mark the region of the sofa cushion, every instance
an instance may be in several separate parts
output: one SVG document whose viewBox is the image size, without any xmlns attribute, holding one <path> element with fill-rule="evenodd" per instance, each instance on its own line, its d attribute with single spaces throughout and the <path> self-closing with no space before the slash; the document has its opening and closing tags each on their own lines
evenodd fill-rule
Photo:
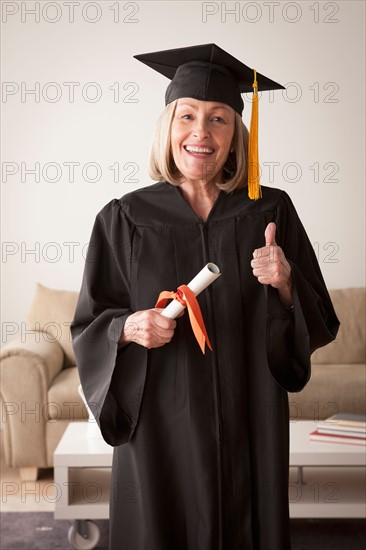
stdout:
<svg viewBox="0 0 366 550">
<path fill-rule="evenodd" d="M 54 290 L 37 283 L 34 298 L 28 315 L 27 322 L 28 328 L 32 330 L 41 331 L 45 332 L 48 338 L 58 341 L 65 352 L 65 368 L 76 364 L 71 340 L 70 325 L 73 318 L 79 293 L 75 291 Z"/>
<path fill-rule="evenodd" d="M 354 288 L 330 290 L 329 293 L 333 303 L 335 311 L 340 321 L 340 328 L 336 340 L 326 346 L 315 351 L 312 357 L 312 363 L 320 363 L 324 364 L 329 363 L 343 364 L 352 363 L 365 363 L 365 287 L 360 288 Z"/>
<path fill-rule="evenodd" d="M 63 370 L 56 376 L 48 392 L 48 397 L 47 412 L 48 420 L 55 422 L 61 420 L 84 420 L 88 419 L 88 414 L 77 390 L 80 383 L 77 367 L 72 367 Z"/>
<path fill-rule="evenodd" d="M 357 414 L 365 414 L 365 409 L 364 390 L 366 383 L 366 372 L 364 364 L 355 364 L 313 364 L 311 379 L 302 391 L 298 393 L 288 393 L 290 414 L 291 419 L 296 420 L 314 420 L 314 430 L 317 421 L 322 420 L 339 412 L 347 412 Z"/>
</svg>

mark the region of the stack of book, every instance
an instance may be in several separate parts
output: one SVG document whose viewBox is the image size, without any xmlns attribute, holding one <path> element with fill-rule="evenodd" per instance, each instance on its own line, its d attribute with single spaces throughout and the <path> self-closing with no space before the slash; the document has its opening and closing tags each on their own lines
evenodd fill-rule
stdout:
<svg viewBox="0 0 366 550">
<path fill-rule="evenodd" d="M 310 434 L 310 440 L 319 441 L 341 443 L 360 445 L 366 445 L 366 416 L 347 413 L 338 413 L 322 421 L 317 423 L 317 429 Z"/>
</svg>

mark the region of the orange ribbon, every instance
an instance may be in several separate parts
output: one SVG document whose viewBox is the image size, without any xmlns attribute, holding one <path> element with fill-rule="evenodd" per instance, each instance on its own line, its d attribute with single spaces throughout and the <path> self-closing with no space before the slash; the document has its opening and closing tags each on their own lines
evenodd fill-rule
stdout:
<svg viewBox="0 0 366 550">
<path fill-rule="evenodd" d="M 177 292 L 171 291 L 163 291 L 160 293 L 157 301 L 154 307 L 165 307 L 167 301 L 171 298 L 176 300 L 185 307 L 187 307 L 191 324 L 194 334 L 203 354 L 205 354 L 205 342 L 212 352 L 212 349 L 206 330 L 199 304 L 192 290 L 187 285 L 180 285 L 177 290 Z"/>
</svg>

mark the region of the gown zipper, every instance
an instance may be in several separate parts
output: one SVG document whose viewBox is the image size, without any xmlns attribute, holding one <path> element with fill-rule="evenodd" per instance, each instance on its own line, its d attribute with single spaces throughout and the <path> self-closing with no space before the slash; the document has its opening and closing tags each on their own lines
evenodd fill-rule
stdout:
<svg viewBox="0 0 366 550">
<path fill-rule="evenodd" d="M 217 352 L 216 343 L 217 341 L 215 331 L 213 315 L 213 298 L 211 285 L 208 288 L 208 308 L 209 320 L 211 328 L 211 333 L 210 338 L 212 343 L 213 363 L 214 393 L 214 402 L 216 427 L 217 441 L 218 484 L 218 520 L 219 538 L 217 550 L 223 550 L 223 508 L 222 483 L 223 479 L 222 464 L 222 440 L 221 399 L 220 383 L 219 378 Z M 203 246 L 205 265 L 211 260 L 208 257 L 207 234 L 207 223 L 201 218 L 200 224 L 201 236 Z"/>
<path fill-rule="evenodd" d="M 208 286 L 208 295 L 207 306 L 210 324 L 212 332 L 211 337 L 213 352 L 213 361 L 214 395 L 214 399 L 217 440 L 218 485 L 218 522 L 219 538 L 218 545 L 216 550 L 223 550 L 223 498 L 222 494 L 223 472 L 222 428 L 221 411 L 222 411 L 221 402 L 221 396 L 218 367 L 218 362 L 216 346 L 217 341 L 215 332 L 212 306 L 213 302 L 212 288 Z M 206 220 L 197 214 L 184 198 L 177 186 L 170 186 L 173 192 L 177 193 L 186 206 L 194 215 L 199 224 L 205 262 L 206 265 L 210 260 L 208 252 L 207 239 L 207 231 L 208 223 L 224 194 L 221 189 L 210 211 Z"/>
</svg>

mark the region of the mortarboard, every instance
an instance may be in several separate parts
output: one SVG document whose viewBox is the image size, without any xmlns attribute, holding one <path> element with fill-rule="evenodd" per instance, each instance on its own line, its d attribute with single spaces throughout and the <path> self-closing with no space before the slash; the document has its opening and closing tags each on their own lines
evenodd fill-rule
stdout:
<svg viewBox="0 0 366 550">
<path fill-rule="evenodd" d="M 136 55 L 134 57 L 171 80 L 165 95 L 165 101 L 166 105 L 179 98 L 188 97 L 204 101 L 215 101 L 224 103 L 230 106 L 241 115 L 244 105 L 241 94 L 253 91 L 252 112 L 248 152 L 248 194 L 251 199 L 257 199 L 261 196 L 259 172 L 258 145 L 258 90 L 265 91 L 285 88 L 283 86 L 258 73 L 238 60 L 215 44 L 204 44 L 194 46 L 160 51 Z"/>
</svg>

